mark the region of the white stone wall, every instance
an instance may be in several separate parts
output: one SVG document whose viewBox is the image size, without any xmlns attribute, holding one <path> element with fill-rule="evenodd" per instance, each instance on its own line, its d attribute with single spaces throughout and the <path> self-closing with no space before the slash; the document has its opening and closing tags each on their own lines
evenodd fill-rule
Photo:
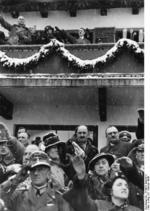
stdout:
<svg viewBox="0 0 150 211">
<path fill-rule="evenodd" d="M 37 93 L 39 93 L 39 99 L 35 96 L 31 99 L 29 99 L 31 93 L 29 94 L 29 98 L 27 99 L 27 91 L 25 95 L 22 89 L 22 97 L 24 96 L 27 100 L 22 103 L 16 102 L 14 106 L 13 120 L 5 120 L 0 116 L 0 121 L 5 122 L 8 126 L 12 134 L 13 132 L 15 124 L 33 124 L 56 125 L 78 125 L 83 124 L 94 125 L 98 125 L 98 147 L 100 148 L 106 144 L 105 134 L 105 130 L 107 126 L 111 124 L 118 125 L 137 125 L 137 113 L 136 111 L 138 107 L 142 107 L 143 103 L 142 88 L 135 88 L 134 92 L 130 89 L 127 88 L 126 97 L 124 91 L 120 88 L 120 92 L 117 92 L 116 89 L 110 91 L 111 87 L 108 91 L 107 106 L 107 122 L 101 122 L 99 118 L 98 99 L 98 90 L 93 88 L 90 92 L 90 89 L 85 88 L 85 94 L 82 88 L 81 93 L 79 96 L 80 91 L 76 92 L 71 90 L 58 91 L 58 95 L 56 94 L 44 101 L 44 100 L 37 89 Z M 68 134 L 61 134 L 62 138 L 66 138 L 67 139 L 70 133 Z M 127 95 L 132 96 L 130 101 Z M 71 92 L 73 95 L 73 100 L 71 100 Z M 113 95 L 118 96 L 118 100 L 116 97 L 112 98 Z M 16 93 L 12 93 L 11 96 L 15 94 Z M 32 92 L 30 88 L 29 92 Z M 50 90 L 50 96 L 52 93 Z M 120 97 L 122 92 L 122 98 Z M 114 103 L 112 102 L 114 98 Z M 89 96 L 86 94 L 89 93 Z M 21 97 L 20 101 L 22 101 Z M 74 94 L 77 93 L 77 95 Z M 18 97 L 15 98 L 18 99 Z"/>
</svg>

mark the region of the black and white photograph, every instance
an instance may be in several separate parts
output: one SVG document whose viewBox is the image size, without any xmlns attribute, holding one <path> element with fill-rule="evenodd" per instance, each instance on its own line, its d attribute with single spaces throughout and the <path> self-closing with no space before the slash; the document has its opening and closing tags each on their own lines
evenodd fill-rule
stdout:
<svg viewBox="0 0 150 211">
<path fill-rule="evenodd" d="M 144 10 L 148 11 L 148 6 L 144 0 L 0 0 L 0 211 L 150 211 L 150 165 L 147 161 L 150 159 L 148 141 L 148 131 L 144 124 L 148 122 L 148 115 L 147 111 L 149 95 L 148 89 L 150 77 L 145 70 L 149 68 L 149 59 L 144 49 L 148 44 L 146 35 L 149 22 Z"/>
</svg>

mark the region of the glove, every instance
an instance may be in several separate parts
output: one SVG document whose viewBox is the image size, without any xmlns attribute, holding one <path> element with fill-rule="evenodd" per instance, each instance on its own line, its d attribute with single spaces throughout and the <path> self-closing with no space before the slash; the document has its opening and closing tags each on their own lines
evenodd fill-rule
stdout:
<svg viewBox="0 0 150 211">
<path fill-rule="evenodd" d="M 13 164 L 6 167 L 6 172 L 10 172 L 17 173 L 21 170 L 21 164 Z"/>
<path fill-rule="evenodd" d="M 73 142 L 72 143 L 72 144 L 75 150 L 75 155 L 77 156 L 81 156 L 83 159 L 85 157 L 85 153 L 82 149 L 77 143 Z"/>
</svg>

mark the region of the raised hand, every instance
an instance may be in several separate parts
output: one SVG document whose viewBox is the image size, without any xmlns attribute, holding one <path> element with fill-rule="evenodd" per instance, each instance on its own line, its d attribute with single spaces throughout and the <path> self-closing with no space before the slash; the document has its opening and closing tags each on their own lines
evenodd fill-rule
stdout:
<svg viewBox="0 0 150 211">
<path fill-rule="evenodd" d="M 80 156 L 75 156 L 74 158 L 73 156 L 72 163 L 73 167 L 77 175 L 78 179 L 84 179 L 86 173 L 86 169 L 84 161 Z"/>
<path fill-rule="evenodd" d="M 61 31 L 56 25 L 55 27 L 56 31 Z"/>
<path fill-rule="evenodd" d="M 126 156 L 119 158 L 114 162 L 116 162 L 120 164 L 120 167 L 126 168 L 130 168 L 133 167 L 133 163 L 131 159 L 128 157 L 124 157 Z"/>
<path fill-rule="evenodd" d="M 21 164 L 14 164 L 7 166 L 6 170 L 7 172 L 11 172 L 18 173 L 21 169 Z"/>
</svg>

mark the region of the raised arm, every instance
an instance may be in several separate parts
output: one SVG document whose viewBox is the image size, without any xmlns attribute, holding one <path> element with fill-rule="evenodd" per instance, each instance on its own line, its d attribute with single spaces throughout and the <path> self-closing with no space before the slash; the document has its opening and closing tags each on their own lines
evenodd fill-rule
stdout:
<svg viewBox="0 0 150 211">
<path fill-rule="evenodd" d="M 87 184 L 86 171 L 85 164 L 83 160 L 80 156 L 75 156 L 72 161 L 73 166 L 76 172 L 76 176 L 73 184 L 73 188 L 63 195 L 64 199 L 68 202 L 75 211 L 96 211 L 98 210 L 96 202 L 90 198 L 90 197 L 88 194 Z"/>
<path fill-rule="evenodd" d="M 12 25 L 6 21 L 4 19 L 0 14 L 0 23 L 3 27 L 9 31 L 11 30 Z"/>
</svg>

